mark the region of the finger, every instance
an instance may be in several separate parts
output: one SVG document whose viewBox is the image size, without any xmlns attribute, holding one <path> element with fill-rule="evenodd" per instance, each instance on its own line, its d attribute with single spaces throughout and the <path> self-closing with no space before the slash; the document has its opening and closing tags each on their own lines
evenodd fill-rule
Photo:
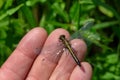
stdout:
<svg viewBox="0 0 120 80">
<path fill-rule="evenodd" d="M 59 63 L 53 73 L 50 79 L 51 80 L 68 80 L 70 76 L 70 75 L 72 72 L 75 66 L 76 65 L 77 65 L 69 52 L 67 55 L 66 52 L 64 52 L 59 62 Z M 86 49 L 86 44 L 84 43 L 85 42 L 79 39 L 75 39 L 71 41 L 72 47 L 75 51 L 73 52 L 76 52 L 77 56 L 78 57 L 80 61 L 82 61 L 85 55 Z"/>
<path fill-rule="evenodd" d="M 91 80 L 92 74 L 92 68 L 90 64 L 86 62 L 82 62 L 82 67 L 81 68 L 78 66 L 75 67 L 70 77 L 70 80 Z"/>
<path fill-rule="evenodd" d="M 41 28 L 36 28 L 32 30 L 20 41 L 20 42 L 18 46 L 15 50 L 7 60 L 2 66 L 0 70 L 0 79 L 3 80 L 23 80 L 31 67 L 32 64 L 34 60 L 39 53 L 42 48 L 43 45 L 45 40 L 46 40 L 47 34 L 45 30 Z"/>
<path fill-rule="evenodd" d="M 63 34 L 67 36 L 68 37 L 69 37 L 69 33 L 63 29 L 55 29 L 57 30 L 53 31 L 47 39 L 41 53 L 37 58 L 34 63 L 32 68 L 27 78 L 27 80 L 49 80 L 49 78 L 52 72 L 56 66 L 60 58 L 62 53 L 61 50 L 62 48 L 63 50 L 63 46 L 60 45 L 60 41 L 59 39 L 60 35 L 64 35 Z"/>
</svg>

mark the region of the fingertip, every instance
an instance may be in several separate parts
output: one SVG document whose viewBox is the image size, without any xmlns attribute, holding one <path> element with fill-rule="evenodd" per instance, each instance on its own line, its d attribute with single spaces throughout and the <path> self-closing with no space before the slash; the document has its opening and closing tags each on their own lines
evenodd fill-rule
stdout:
<svg viewBox="0 0 120 80">
<path fill-rule="evenodd" d="M 35 59 L 38 55 L 42 49 L 42 48 L 47 37 L 47 32 L 42 28 L 36 27 L 38 28 L 35 28 L 29 31 L 22 39 L 15 50 L 13 52 L 9 58 L 7 60 L 2 66 L 0 70 L 1 70 L 0 73 L 0 80 L 1 78 L 2 77 L 7 78 L 4 80 L 8 80 L 8 79 L 9 78 L 5 76 L 9 76 L 10 73 L 11 77 L 9 79 L 14 80 L 18 80 L 22 79 L 21 80 L 25 78 L 27 73 L 28 73 Z M 16 68 L 16 65 L 20 65 L 18 66 Z M 17 77 L 14 77 L 15 76 Z"/>
<path fill-rule="evenodd" d="M 60 37 L 60 35 L 65 35 L 65 37 L 69 39 L 70 35 L 69 36 L 69 32 L 64 29 L 60 28 L 56 29 L 50 34 L 55 37 L 57 37 L 55 36 Z"/>
<path fill-rule="evenodd" d="M 81 65 L 81 67 L 77 66 L 75 67 L 71 75 L 70 80 L 91 80 L 92 74 L 92 68 L 90 64 L 86 62 L 82 62 Z"/>
<path fill-rule="evenodd" d="M 47 33 L 46 30 L 40 27 L 35 27 L 37 28 L 34 28 L 27 33 L 22 39 L 18 45 L 17 48 L 18 49 L 21 51 L 28 53 L 32 52 L 31 53 L 39 54 L 40 50 L 41 50 L 44 43 L 47 37 Z M 33 57 L 32 55 L 31 57 Z"/>
<path fill-rule="evenodd" d="M 71 41 L 72 47 L 76 52 L 76 54 L 80 60 L 81 61 L 83 61 L 84 57 L 85 59 L 85 54 L 87 50 L 87 46 L 85 42 L 83 40 L 79 39 L 74 39 Z"/>
<path fill-rule="evenodd" d="M 45 29 L 41 27 L 36 27 L 32 29 L 23 37 L 23 39 L 21 41 L 25 38 L 27 37 L 34 36 L 44 35 L 46 38 L 47 34 L 47 33 Z"/>
<path fill-rule="evenodd" d="M 73 47 L 76 46 L 76 48 L 81 45 L 82 46 L 85 48 L 85 52 L 87 50 L 87 46 L 84 40 L 80 39 L 73 39 L 71 42 Z"/>
<path fill-rule="evenodd" d="M 46 40 L 45 44 L 44 44 L 44 47 L 43 47 L 41 54 L 43 54 L 44 56 L 47 55 L 47 59 L 49 59 L 49 61 L 53 62 L 54 63 L 55 62 L 55 64 L 58 63 L 58 62 L 62 54 L 59 54 L 60 56 L 58 57 L 58 54 L 55 53 L 59 53 L 59 51 L 61 51 L 61 53 L 63 52 L 61 51 L 63 49 L 63 46 L 61 46 L 60 39 L 59 39 L 61 35 L 65 35 L 66 38 L 69 38 L 69 32 L 64 29 L 60 28 L 54 30 L 54 31 L 51 32 L 51 33 Z M 49 57 L 48 57 L 48 54 L 49 54 Z M 44 55 L 44 54 L 46 54 Z M 51 53 L 51 54 L 50 54 Z M 55 54 L 56 54 L 56 55 Z M 54 57 L 53 57 L 54 56 Z M 56 57 L 57 56 L 57 57 Z M 52 60 L 51 60 L 52 59 Z"/>
<path fill-rule="evenodd" d="M 87 74 L 93 73 L 92 72 L 92 66 L 87 62 L 82 62 L 81 64 L 82 66 L 81 67 L 85 70 L 83 72 Z"/>
<path fill-rule="evenodd" d="M 47 35 L 47 33 L 45 29 L 41 27 L 37 27 L 33 28 L 30 32 L 32 31 L 36 32 L 40 32 L 41 31 Z"/>
</svg>

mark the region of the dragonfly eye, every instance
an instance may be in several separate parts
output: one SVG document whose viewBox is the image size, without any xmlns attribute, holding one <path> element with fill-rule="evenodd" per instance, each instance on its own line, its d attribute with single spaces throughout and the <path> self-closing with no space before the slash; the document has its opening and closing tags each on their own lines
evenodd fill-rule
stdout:
<svg viewBox="0 0 120 80">
<path fill-rule="evenodd" d="M 59 39 L 61 40 L 66 37 L 64 36 L 66 35 L 60 35 Z"/>
</svg>

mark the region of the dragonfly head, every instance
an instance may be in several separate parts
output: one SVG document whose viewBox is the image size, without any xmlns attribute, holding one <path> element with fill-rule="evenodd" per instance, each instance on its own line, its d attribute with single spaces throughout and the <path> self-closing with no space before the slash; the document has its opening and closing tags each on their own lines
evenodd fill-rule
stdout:
<svg viewBox="0 0 120 80">
<path fill-rule="evenodd" d="M 61 40 L 65 39 L 65 35 L 60 35 L 59 39 Z"/>
</svg>

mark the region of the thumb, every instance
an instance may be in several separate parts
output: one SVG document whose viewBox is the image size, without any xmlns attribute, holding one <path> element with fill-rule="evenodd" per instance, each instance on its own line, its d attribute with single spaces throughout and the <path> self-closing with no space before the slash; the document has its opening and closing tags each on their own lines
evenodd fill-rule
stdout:
<svg viewBox="0 0 120 80">
<path fill-rule="evenodd" d="M 92 74 L 92 68 L 90 64 L 86 62 L 82 62 L 81 65 L 81 67 L 77 66 L 75 67 L 70 77 L 70 80 L 91 80 Z"/>
</svg>

